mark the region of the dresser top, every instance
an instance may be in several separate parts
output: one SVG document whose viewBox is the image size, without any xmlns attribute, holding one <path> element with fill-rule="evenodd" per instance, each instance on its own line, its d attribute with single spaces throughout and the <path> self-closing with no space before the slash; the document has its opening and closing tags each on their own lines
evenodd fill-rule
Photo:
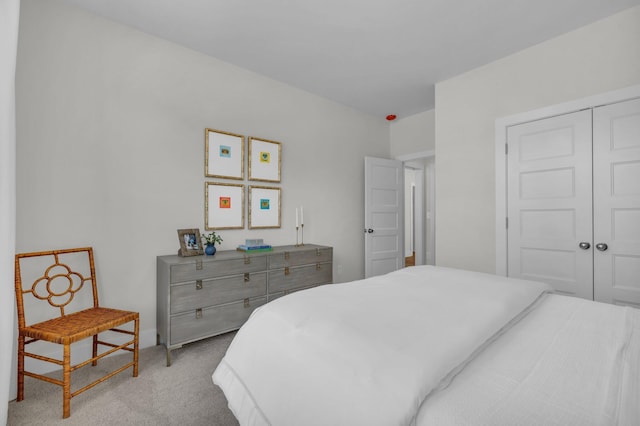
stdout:
<svg viewBox="0 0 640 426">
<path fill-rule="evenodd" d="M 254 253 L 236 250 L 218 250 L 213 256 L 205 255 L 189 256 L 185 257 L 176 255 L 170 255 L 158 256 L 157 259 L 167 263 L 173 264 L 192 263 L 197 260 L 204 261 L 229 260 L 230 259 L 244 258 L 246 256 L 262 256 L 285 253 L 286 252 L 300 252 L 321 249 L 328 249 L 332 247 L 312 244 L 306 244 L 302 246 L 289 245 L 279 246 L 273 246 L 271 251 L 262 251 Z"/>
</svg>

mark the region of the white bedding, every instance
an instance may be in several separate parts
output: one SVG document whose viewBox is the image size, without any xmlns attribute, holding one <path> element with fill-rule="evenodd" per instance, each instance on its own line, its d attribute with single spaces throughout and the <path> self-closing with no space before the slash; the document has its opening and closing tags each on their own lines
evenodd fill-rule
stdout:
<svg viewBox="0 0 640 426">
<path fill-rule="evenodd" d="M 640 310 L 593 302 L 561 295 L 548 295 L 544 301 L 510 330 L 488 347 L 458 375 L 448 388 L 431 396 L 421 408 L 417 425 L 537 425 L 554 426 L 623 425 L 640 426 Z"/>
<path fill-rule="evenodd" d="M 453 375 L 497 336 L 528 311 L 549 288 L 545 284 L 504 278 L 491 275 L 437 267 L 423 266 L 403 269 L 386 275 L 345 284 L 325 286 L 289 295 L 257 309 L 238 333 L 213 375 L 214 382 L 222 388 L 240 425 L 382 425 L 415 425 L 421 407 L 427 396 L 445 386 Z"/>
</svg>

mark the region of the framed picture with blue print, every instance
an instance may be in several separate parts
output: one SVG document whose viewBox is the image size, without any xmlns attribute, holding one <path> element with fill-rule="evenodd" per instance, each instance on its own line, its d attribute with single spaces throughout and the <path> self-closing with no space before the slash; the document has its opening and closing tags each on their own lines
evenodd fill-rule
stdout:
<svg viewBox="0 0 640 426">
<path fill-rule="evenodd" d="M 244 136 L 242 135 L 207 128 L 205 131 L 205 176 L 216 178 L 235 179 L 240 180 L 244 179 Z"/>
<path fill-rule="evenodd" d="M 254 186 L 249 186 L 249 220 L 248 229 L 273 228 L 281 228 L 281 189 L 276 187 Z"/>
</svg>

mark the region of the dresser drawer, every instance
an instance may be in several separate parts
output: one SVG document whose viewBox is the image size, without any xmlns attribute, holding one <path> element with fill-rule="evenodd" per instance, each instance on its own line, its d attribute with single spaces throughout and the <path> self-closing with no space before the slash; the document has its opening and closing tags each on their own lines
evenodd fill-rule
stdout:
<svg viewBox="0 0 640 426">
<path fill-rule="evenodd" d="M 257 272 L 266 270 L 267 258 L 265 255 L 246 255 L 244 256 L 230 259 L 210 261 L 201 261 L 201 269 L 197 269 L 197 264 L 195 260 L 193 263 L 184 263 L 171 265 L 170 279 L 172 283 L 184 282 L 217 277 L 221 277 L 249 272 Z"/>
<path fill-rule="evenodd" d="M 299 288 L 313 286 L 332 282 L 332 263 L 317 263 L 317 264 L 272 270 L 268 272 L 268 279 L 269 293 L 292 290 Z"/>
<path fill-rule="evenodd" d="M 332 248 L 328 247 L 321 248 L 312 248 L 308 250 L 299 249 L 270 254 L 269 259 L 269 269 L 277 269 L 286 267 L 310 264 L 330 262 L 332 259 Z"/>
<path fill-rule="evenodd" d="M 316 285 L 313 286 L 296 288 L 292 290 L 289 290 L 276 293 L 270 293 L 268 296 L 268 302 L 270 302 L 283 296 L 296 292 L 313 288 L 318 286 Z"/>
<path fill-rule="evenodd" d="M 170 287 L 170 313 L 172 314 L 204 307 L 223 304 L 235 301 L 261 296 L 266 294 L 266 272 L 257 272 L 214 279 L 204 280 L 198 282 L 194 281 L 179 284 L 175 284 Z"/>
<path fill-rule="evenodd" d="M 254 309 L 266 303 L 266 297 L 248 299 L 248 306 L 242 301 L 211 307 L 205 308 L 200 311 L 195 310 L 171 316 L 170 335 L 170 345 L 176 345 L 192 341 L 237 329 L 246 321 Z"/>
</svg>

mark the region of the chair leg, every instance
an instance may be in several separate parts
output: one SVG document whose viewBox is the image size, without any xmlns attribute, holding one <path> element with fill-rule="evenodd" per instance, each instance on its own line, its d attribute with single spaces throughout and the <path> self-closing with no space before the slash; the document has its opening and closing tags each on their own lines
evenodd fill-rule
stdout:
<svg viewBox="0 0 640 426">
<path fill-rule="evenodd" d="M 92 355 L 93 357 L 92 366 L 96 366 L 97 362 L 96 358 L 98 354 L 98 336 L 97 334 L 92 336 Z"/>
<path fill-rule="evenodd" d="M 68 418 L 70 415 L 71 383 L 70 384 L 71 378 L 70 363 L 70 344 L 64 344 L 63 361 L 63 418 Z"/>
<path fill-rule="evenodd" d="M 17 401 L 22 401 L 24 398 L 24 362 L 25 340 L 25 336 L 19 336 L 18 341 L 18 350 L 17 369 L 18 367 L 17 376 Z"/>
<path fill-rule="evenodd" d="M 139 318 L 134 319 L 134 355 L 133 353 L 134 360 L 133 373 L 133 377 L 137 377 L 138 375 L 138 371 L 139 349 Z"/>
</svg>

